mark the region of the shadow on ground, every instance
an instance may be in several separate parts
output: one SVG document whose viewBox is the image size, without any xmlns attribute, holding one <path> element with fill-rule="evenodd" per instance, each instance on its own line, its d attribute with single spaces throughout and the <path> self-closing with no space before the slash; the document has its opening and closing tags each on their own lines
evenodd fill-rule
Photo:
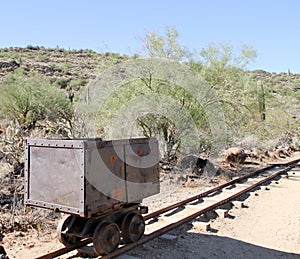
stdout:
<svg viewBox="0 0 300 259">
<path fill-rule="evenodd" d="M 268 259 L 285 258 L 298 259 L 300 258 L 300 254 L 291 253 L 277 250 L 256 245 L 239 240 L 227 237 L 219 236 L 212 234 L 202 234 L 190 233 L 191 224 L 187 224 L 178 229 L 169 233 L 178 237 L 178 241 L 172 242 L 158 238 L 128 253 L 128 255 L 134 256 L 138 258 L 148 259 L 157 258 L 181 258 L 191 259 L 198 258 L 226 258 L 230 259 L 241 258 L 246 259 L 261 258 Z"/>
</svg>

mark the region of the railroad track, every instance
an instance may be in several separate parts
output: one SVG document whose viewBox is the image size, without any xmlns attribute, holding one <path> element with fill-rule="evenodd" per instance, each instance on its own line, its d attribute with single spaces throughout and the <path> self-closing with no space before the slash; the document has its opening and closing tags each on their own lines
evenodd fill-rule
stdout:
<svg viewBox="0 0 300 259">
<path fill-rule="evenodd" d="M 217 211 L 225 216 L 228 210 L 217 209 L 233 201 L 240 201 L 242 207 L 242 199 L 241 197 L 258 188 L 263 185 L 267 185 L 273 180 L 285 174 L 293 168 L 299 165 L 300 159 L 299 159 L 288 162 L 279 164 L 273 164 L 232 180 L 189 198 L 153 212 L 146 215 L 144 217 L 146 224 L 146 230 L 144 236 L 136 242 L 124 245 L 121 244 L 117 250 L 110 254 L 98 257 L 98 258 L 107 259 L 116 257 L 129 251 L 136 247 L 146 243 L 178 227 L 183 224 L 206 214 L 211 211 Z M 75 245 L 57 250 L 37 258 L 40 259 L 45 259 L 54 258 L 60 256 L 76 249 L 82 248 L 92 242 L 92 239 L 85 239 Z"/>
</svg>

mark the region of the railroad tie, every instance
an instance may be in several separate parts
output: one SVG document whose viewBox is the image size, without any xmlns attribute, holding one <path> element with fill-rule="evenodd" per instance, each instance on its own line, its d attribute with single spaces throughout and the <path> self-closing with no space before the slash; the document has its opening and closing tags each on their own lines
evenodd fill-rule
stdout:
<svg viewBox="0 0 300 259">
<path fill-rule="evenodd" d="M 205 231 L 206 231 L 206 232 L 211 230 L 211 226 L 209 222 L 194 221 L 193 224 L 192 222 L 194 228 L 198 230 Z"/>
<path fill-rule="evenodd" d="M 228 216 L 229 211 L 227 210 L 221 209 L 217 209 L 215 210 L 214 210 L 217 214 L 219 217 L 224 218 Z"/>
<path fill-rule="evenodd" d="M 245 206 L 243 202 L 241 201 L 231 201 L 232 205 L 237 208 L 244 208 Z"/>
<path fill-rule="evenodd" d="M 160 236 L 159 239 L 166 241 L 170 243 L 176 243 L 178 240 L 178 236 L 168 234 L 164 234 Z"/>
</svg>

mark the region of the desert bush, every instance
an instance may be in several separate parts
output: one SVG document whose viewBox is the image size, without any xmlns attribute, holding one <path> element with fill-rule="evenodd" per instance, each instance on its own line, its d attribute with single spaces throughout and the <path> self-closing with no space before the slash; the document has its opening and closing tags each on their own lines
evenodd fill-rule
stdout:
<svg viewBox="0 0 300 259">
<path fill-rule="evenodd" d="M 55 82 L 56 85 L 62 89 L 66 88 L 68 85 L 68 80 L 65 78 L 64 78 L 60 77 L 62 78 L 57 78 Z"/>
<path fill-rule="evenodd" d="M 18 69 L 12 74 L 6 76 L 0 85 L 0 109 L 5 116 L 24 129 L 31 129 L 35 127 L 38 122 L 45 120 L 50 121 L 55 123 L 64 120 L 70 121 L 73 113 L 71 104 L 68 99 L 68 97 L 63 91 L 51 84 L 50 80 L 36 74 L 26 75 L 23 70 Z"/>
<path fill-rule="evenodd" d="M 71 87 L 83 86 L 87 84 L 87 80 L 83 78 L 79 78 L 71 80 L 70 84 L 70 88 Z"/>
<path fill-rule="evenodd" d="M 44 54 L 40 54 L 39 56 L 39 60 L 43 62 L 48 62 L 49 60 L 49 56 L 48 56 Z"/>
<path fill-rule="evenodd" d="M 300 150 L 300 137 L 298 136 L 299 137 L 294 137 L 293 139 L 293 143 L 292 143 L 295 148 L 299 150 Z"/>
<path fill-rule="evenodd" d="M 65 73 L 66 74 L 68 74 L 70 71 L 71 64 L 67 63 L 66 63 L 59 68 L 59 69 Z"/>
<path fill-rule="evenodd" d="M 10 57 L 11 59 L 16 61 L 20 61 L 21 57 L 21 55 L 16 52 L 12 52 L 10 55 Z"/>
<path fill-rule="evenodd" d="M 33 53 L 29 53 L 25 56 L 29 59 L 34 59 L 35 58 L 35 54 Z"/>
</svg>

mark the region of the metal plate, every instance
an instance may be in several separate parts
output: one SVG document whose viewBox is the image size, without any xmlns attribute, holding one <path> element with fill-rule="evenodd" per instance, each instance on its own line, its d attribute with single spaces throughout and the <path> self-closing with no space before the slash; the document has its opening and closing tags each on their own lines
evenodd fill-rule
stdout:
<svg viewBox="0 0 300 259">
<path fill-rule="evenodd" d="M 32 146 L 39 147 L 37 146 L 44 147 L 53 147 L 72 148 L 83 148 L 84 142 L 80 140 L 74 140 L 50 139 L 29 139 L 27 140 L 27 144 L 28 146 Z"/>
<path fill-rule="evenodd" d="M 127 188 L 127 202 L 134 202 L 142 200 L 142 199 L 158 193 L 160 192 L 159 183 L 159 156 L 158 143 L 156 139 L 152 138 L 148 139 L 133 140 L 131 141 L 125 147 L 126 174 Z"/>
<path fill-rule="evenodd" d="M 124 165 L 124 147 L 120 145 L 113 146 L 111 142 L 107 141 L 103 142 L 88 142 L 86 149 L 86 203 L 88 210 L 88 214 L 92 214 L 113 208 L 117 204 L 124 204 L 127 198 L 126 193 L 126 189 Z"/>
<path fill-rule="evenodd" d="M 29 142 L 27 149 L 28 156 L 26 181 L 27 185 L 25 196 L 25 202 L 28 204 L 53 209 L 55 208 L 61 211 L 71 212 L 75 214 L 82 215 L 84 214 L 84 150 L 81 149 L 62 146 L 66 144 L 56 145 L 53 141 L 48 141 L 46 146 L 41 142 L 35 141 L 37 142 Z M 79 147 L 79 143 L 76 143 L 76 147 Z M 84 146 L 81 141 L 81 146 Z"/>
</svg>

